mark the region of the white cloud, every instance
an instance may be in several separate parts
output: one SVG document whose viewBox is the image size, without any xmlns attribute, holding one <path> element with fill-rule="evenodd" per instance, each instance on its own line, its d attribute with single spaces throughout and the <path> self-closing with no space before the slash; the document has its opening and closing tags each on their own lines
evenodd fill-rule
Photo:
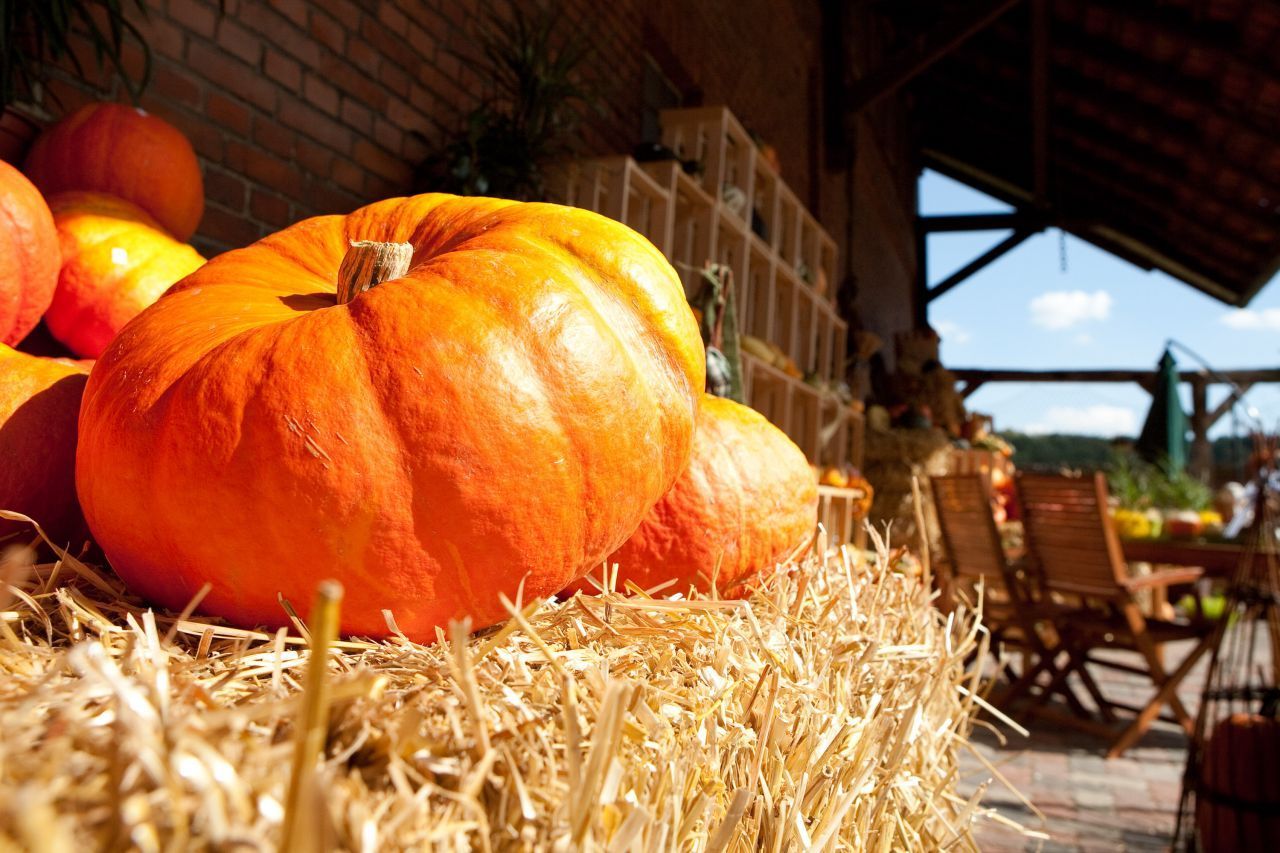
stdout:
<svg viewBox="0 0 1280 853">
<path fill-rule="evenodd" d="M 1220 316 L 1220 320 L 1223 324 L 1238 330 L 1261 331 L 1280 331 L 1280 308 L 1270 308 L 1261 310 L 1239 309 Z"/>
<path fill-rule="evenodd" d="M 972 338 L 968 331 L 955 322 L 947 320 L 941 320 L 933 324 L 934 329 L 945 343 L 960 345 L 970 342 Z"/>
<path fill-rule="evenodd" d="M 1132 409 L 1114 405 L 1096 404 L 1081 407 L 1059 406 L 1050 407 L 1041 421 L 1025 428 L 1025 432 L 1032 434 L 1058 433 L 1096 435 L 1100 436 L 1135 435 L 1138 430 L 1138 417 Z"/>
<path fill-rule="evenodd" d="M 1032 299 L 1029 306 L 1032 322 L 1042 327 L 1050 329 L 1065 329 L 1082 322 L 1107 319 L 1113 300 L 1107 291 L 1100 290 L 1090 293 L 1079 290 L 1072 291 L 1054 291 L 1042 294 Z"/>
</svg>

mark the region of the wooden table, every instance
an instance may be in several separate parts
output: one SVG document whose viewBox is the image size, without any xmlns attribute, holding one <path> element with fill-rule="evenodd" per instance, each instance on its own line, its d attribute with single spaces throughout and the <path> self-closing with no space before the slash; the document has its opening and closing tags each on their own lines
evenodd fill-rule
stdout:
<svg viewBox="0 0 1280 853">
<path fill-rule="evenodd" d="M 1244 545 L 1231 543 L 1210 543 L 1192 540 L 1145 539 L 1141 540 L 1121 540 L 1125 561 L 1203 567 L 1207 577 L 1229 578 L 1234 574 L 1245 551 Z M 1267 554 L 1254 552 L 1254 568 L 1266 568 Z"/>
</svg>

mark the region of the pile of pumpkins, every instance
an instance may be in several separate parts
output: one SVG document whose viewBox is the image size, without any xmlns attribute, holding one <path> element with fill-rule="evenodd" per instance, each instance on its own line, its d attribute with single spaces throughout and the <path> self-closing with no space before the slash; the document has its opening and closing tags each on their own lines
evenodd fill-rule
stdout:
<svg viewBox="0 0 1280 853">
<path fill-rule="evenodd" d="M 676 273 L 649 241 L 617 222 L 576 208 L 434 194 L 380 201 L 343 216 L 315 217 L 205 263 L 181 246 L 199 221 L 199 171 L 182 180 L 169 156 L 125 166 L 87 141 L 89 118 L 76 114 L 37 140 L 26 173 L 49 197 L 52 218 L 29 212 L 0 224 L 23 260 L 0 272 L 0 328 L 13 344 L 43 311 L 50 331 L 94 365 L 43 359 L 6 349 L 0 357 L 0 457 L 20 459 L 16 472 L 0 475 L 0 507 L 30 514 L 66 536 L 81 512 L 93 540 L 132 591 L 151 602 L 179 610 L 209 584 L 200 610 L 246 627 L 287 623 L 280 599 L 308 602 L 321 579 L 344 583 L 343 632 L 378 637 L 397 629 L 426 642 L 452 620 L 468 618 L 475 629 L 506 620 L 509 603 L 594 587 L 584 576 L 616 563 L 618 589 L 712 590 L 739 595 L 811 537 L 816 521 L 816 484 L 804 454 L 780 431 L 745 406 L 705 395 L 705 349 Z M 56 322 L 48 298 L 131 291 L 112 277 L 117 267 L 164 256 L 165 294 L 118 329 L 115 308 L 72 311 Z M 0 189 L 4 210 L 37 208 L 38 195 L 9 168 Z M 116 233 L 94 222 L 80 251 L 74 223 L 97 216 L 124 223 Z"/>
</svg>

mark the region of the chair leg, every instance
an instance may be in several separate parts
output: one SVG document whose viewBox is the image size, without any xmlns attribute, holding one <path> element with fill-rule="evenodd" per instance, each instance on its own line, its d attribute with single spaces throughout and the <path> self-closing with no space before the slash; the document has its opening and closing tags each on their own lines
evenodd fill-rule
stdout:
<svg viewBox="0 0 1280 853">
<path fill-rule="evenodd" d="M 1166 703 L 1172 706 L 1182 707 L 1175 694 L 1176 689 L 1202 655 L 1206 652 L 1211 644 L 1207 636 L 1187 656 L 1173 673 L 1167 676 L 1155 695 L 1134 720 L 1116 739 L 1108 750 L 1107 758 L 1114 758 L 1119 756 L 1138 741 L 1146 732 Z"/>
<path fill-rule="evenodd" d="M 1117 718 L 1112 707 L 1112 703 L 1104 696 L 1099 686 L 1087 667 L 1088 660 L 1086 656 L 1078 670 L 1079 675 L 1086 689 L 1098 707 L 1100 715 L 1106 723 L 1115 723 Z"/>
</svg>

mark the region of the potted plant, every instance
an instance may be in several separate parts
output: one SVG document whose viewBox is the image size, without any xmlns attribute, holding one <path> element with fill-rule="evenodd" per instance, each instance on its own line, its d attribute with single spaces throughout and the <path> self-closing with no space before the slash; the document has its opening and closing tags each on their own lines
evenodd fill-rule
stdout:
<svg viewBox="0 0 1280 853">
<path fill-rule="evenodd" d="M 415 191 L 440 191 L 466 195 L 488 195 L 528 201 L 545 200 L 544 165 L 569 153 L 583 110 L 599 108 L 594 92 L 579 82 L 577 71 L 592 49 L 582 33 L 563 35 L 558 31 L 564 18 L 552 7 L 530 9 L 517 3 L 509 3 L 506 12 L 483 15 L 474 39 L 481 55 L 469 61 L 494 90 L 462 119 L 462 128 L 421 163 L 415 173 Z"/>
<path fill-rule="evenodd" d="M 104 70 L 120 80 L 135 102 L 148 82 L 150 71 L 150 51 L 136 25 L 129 18 L 131 8 L 146 17 L 145 0 L 16 0 L 0 4 L 0 103 L 0 159 L 12 162 L 19 161 L 48 114 L 43 109 L 48 83 L 60 65 L 83 80 L 96 82 Z M 123 54 L 127 40 L 136 43 L 142 50 L 143 68 L 136 80 L 124 69 Z M 97 67 L 92 78 L 71 45 L 82 38 L 91 46 Z"/>
</svg>

